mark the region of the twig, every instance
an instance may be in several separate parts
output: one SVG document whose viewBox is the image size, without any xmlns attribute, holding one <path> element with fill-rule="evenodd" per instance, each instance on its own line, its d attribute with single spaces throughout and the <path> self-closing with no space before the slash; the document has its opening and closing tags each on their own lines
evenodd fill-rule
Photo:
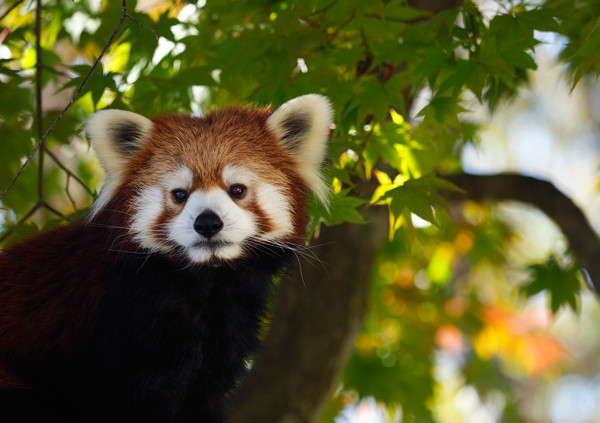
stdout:
<svg viewBox="0 0 600 423">
<path fill-rule="evenodd" d="M 148 30 L 152 32 L 154 35 L 157 41 L 159 40 L 159 36 L 158 35 L 154 29 L 140 22 L 136 19 L 132 17 L 129 13 L 126 13 L 126 17 L 139 26 Z"/>
<path fill-rule="evenodd" d="M 326 12 L 338 3 L 337 1 L 333 1 L 328 5 L 326 6 L 321 9 L 311 12 L 311 15 L 322 14 L 326 13 Z"/>
<path fill-rule="evenodd" d="M 41 205 L 40 203 L 36 203 L 33 208 L 18 220 L 16 225 L 15 226 L 16 227 L 23 223 L 31 217 L 31 215 L 37 211 Z M 14 227 L 13 227 L 5 233 L 0 237 L 0 243 L 3 243 L 14 231 Z"/>
<path fill-rule="evenodd" d="M 10 6 L 8 8 L 0 17 L 0 22 L 14 9 L 18 6 L 24 1 L 22 0 L 17 0 Z"/>
<path fill-rule="evenodd" d="M 48 155 L 55 163 L 58 166 L 66 173 L 68 178 L 73 178 L 90 196 L 94 196 L 94 192 L 86 185 L 84 181 L 79 178 L 78 176 L 65 166 L 57 156 L 50 150 L 45 150 Z"/>
<path fill-rule="evenodd" d="M 63 218 L 64 216 L 62 213 L 55 209 L 47 203 L 45 201 L 41 201 L 39 204 L 40 207 L 43 207 L 47 209 L 56 215 L 60 218 Z"/>
<path fill-rule="evenodd" d="M 77 210 L 77 205 L 70 192 L 69 185 L 71 179 L 70 174 L 65 175 L 67 176 L 65 190 L 67 196 L 70 201 L 72 206 L 74 210 Z"/>
<path fill-rule="evenodd" d="M 4 242 L 10 235 L 14 233 L 14 228 L 18 226 L 28 220 L 37 210 L 41 208 L 45 208 L 60 218 L 64 218 L 64 215 L 44 201 L 38 201 L 17 223 L 14 227 L 9 230 L 0 237 L 0 244 Z"/>
<path fill-rule="evenodd" d="M 474 15 L 470 12 L 468 15 L 470 23 L 472 27 L 472 34 L 471 38 L 475 51 L 478 61 L 480 60 L 480 50 L 478 42 L 478 37 L 476 23 Z"/>
<path fill-rule="evenodd" d="M 54 128 L 58 122 L 70 108 L 75 101 L 77 100 L 83 89 L 87 84 L 98 65 L 106 53 L 108 49 L 112 44 L 116 36 L 120 31 L 124 21 L 127 17 L 126 0 L 122 0 L 122 13 L 117 26 L 101 53 L 92 66 L 85 79 L 70 101 L 67 105 L 42 136 L 13 179 L 7 188 L 2 193 L 0 196 L 0 201 L 14 185 L 35 154 L 42 145 L 48 135 Z"/>
</svg>

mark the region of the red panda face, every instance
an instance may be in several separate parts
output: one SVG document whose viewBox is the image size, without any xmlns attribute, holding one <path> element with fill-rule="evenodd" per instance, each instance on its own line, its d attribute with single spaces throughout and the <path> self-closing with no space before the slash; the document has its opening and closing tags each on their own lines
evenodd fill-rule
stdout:
<svg viewBox="0 0 600 423">
<path fill-rule="evenodd" d="M 283 246 L 302 243 L 306 220 L 304 209 L 307 191 L 313 191 L 320 200 L 326 202 L 327 190 L 321 179 L 320 166 L 324 158 L 332 111 L 328 101 L 323 96 L 307 95 L 288 102 L 272 113 L 268 110 L 231 107 L 212 112 L 202 118 L 186 116 L 165 116 L 150 120 L 130 112 L 111 110 L 98 111 L 91 119 L 87 128 L 107 176 L 104 190 L 94 206 L 91 219 L 115 204 L 122 205 L 130 237 L 141 249 L 182 257 L 191 263 L 212 264 L 251 257 L 252 251 L 266 245 Z"/>
<path fill-rule="evenodd" d="M 243 166 L 230 164 L 215 167 L 220 179 L 216 183 L 204 185 L 195 180 L 195 173 L 183 163 L 178 169 L 166 173 L 159 181 L 141 189 L 131 203 L 131 221 L 130 226 L 134 239 L 146 249 L 182 253 L 191 261 L 197 263 L 228 261 L 247 255 L 255 247 L 262 244 L 276 244 L 282 242 L 297 243 L 301 241 L 302 231 L 300 217 L 294 210 L 301 211 L 302 205 L 299 201 L 304 196 L 300 190 L 287 185 L 291 182 L 281 177 L 281 186 L 261 180 L 258 174 Z"/>
</svg>

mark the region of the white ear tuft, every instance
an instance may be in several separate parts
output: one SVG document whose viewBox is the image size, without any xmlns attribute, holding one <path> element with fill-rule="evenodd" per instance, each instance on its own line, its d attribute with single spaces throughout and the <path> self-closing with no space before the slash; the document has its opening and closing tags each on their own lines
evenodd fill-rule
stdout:
<svg viewBox="0 0 600 423">
<path fill-rule="evenodd" d="M 97 154 L 101 165 L 105 172 L 106 182 L 101 194 L 92 209 L 92 216 L 96 214 L 110 199 L 121 179 L 122 171 L 129 158 L 140 146 L 152 128 L 152 121 L 138 114 L 122 110 L 111 110 L 105 109 L 97 112 L 90 117 L 86 126 L 86 131 Z"/>
<path fill-rule="evenodd" d="M 315 94 L 309 94 L 290 100 L 278 108 L 267 120 L 267 125 L 278 137 L 284 149 L 297 159 L 297 170 L 304 179 L 306 183 L 324 205 L 328 205 L 328 198 L 329 190 L 323 181 L 320 169 L 326 153 L 326 144 L 328 139 L 330 127 L 333 120 L 333 110 L 329 101 L 326 97 Z"/>
<path fill-rule="evenodd" d="M 132 112 L 121 110 L 109 110 L 105 109 L 97 112 L 90 117 L 86 126 L 86 131 L 97 153 L 102 166 L 109 176 L 116 172 L 118 173 L 129 158 L 139 147 L 144 138 L 147 136 L 152 126 L 151 120 Z"/>
</svg>

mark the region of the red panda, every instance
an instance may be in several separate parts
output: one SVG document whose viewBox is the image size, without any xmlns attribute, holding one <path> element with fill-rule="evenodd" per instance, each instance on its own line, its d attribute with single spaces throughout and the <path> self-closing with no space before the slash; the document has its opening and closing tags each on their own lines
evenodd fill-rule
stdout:
<svg viewBox="0 0 600 423">
<path fill-rule="evenodd" d="M 320 174 L 333 113 L 327 98 L 313 94 L 295 98 L 275 110 L 232 106 L 210 112 L 205 117 L 165 116 L 149 119 L 128 111 L 102 110 L 93 114 L 86 129 L 107 177 L 104 188 L 86 219 L 42 233 L 0 252 L 0 422 L 56 421 L 67 422 L 224 422 L 224 404 L 245 369 L 249 355 L 258 350 L 257 336 L 272 283 L 288 262 L 292 250 L 302 243 L 307 224 L 306 201 L 312 191 L 320 201 L 327 202 L 327 189 Z"/>
</svg>

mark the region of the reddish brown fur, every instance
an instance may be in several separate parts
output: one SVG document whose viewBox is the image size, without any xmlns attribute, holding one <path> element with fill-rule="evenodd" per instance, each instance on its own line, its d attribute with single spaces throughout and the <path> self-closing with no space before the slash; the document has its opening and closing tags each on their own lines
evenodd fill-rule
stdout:
<svg viewBox="0 0 600 423">
<path fill-rule="evenodd" d="M 28 243 L 11 246 L 11 256 L 4 254 L 0 255 L 0 266 L 5 274 L 22 281 L 36 281 L 36 283 L 10 284 L 6 283 L 0 284 L 0 320 L 1 324 L 0 329 L 0 363 L 11 362 L 13 357 L 24 357 L 35 363 L 49 351 L 56 351 L 60 354 L 68 354 L 73 347 L 72 342 L 77 339 L 81 330 L 89 323 L 79 318 L 87 314 L 82 310 L 94 310 L 98 299 L 103 289 L 103 284 L 92 284 L 89 289 L 83 291 L 77 283 L 67 286 L 63 283 L 51 283 L 51 281 L 78 281 L 77 275 L 85 270 L 78 268 L 66 268 L 59 264 L 71 262 L 73 255 L 79 254 L 69 242 L 71 235 L 78 233 L 80 237 L 86 233 L 85 226 L 80 223 L 36 235 Z M 85 254 L 100 257 L 107 246 L 103 244 L 96 245 L 90 243 Z M 39 262 L 31 259 L 35 257 L 45 257 L 49 255 L 55 257 L 55 264 Z M 102 276 L 87 274 L 87 278 L 100 280 Z M 11 356 L 5 357 L 3 351 L 12 351 Z M 0 369 L 0 375 L 4 372 Z"/>
</svg>

